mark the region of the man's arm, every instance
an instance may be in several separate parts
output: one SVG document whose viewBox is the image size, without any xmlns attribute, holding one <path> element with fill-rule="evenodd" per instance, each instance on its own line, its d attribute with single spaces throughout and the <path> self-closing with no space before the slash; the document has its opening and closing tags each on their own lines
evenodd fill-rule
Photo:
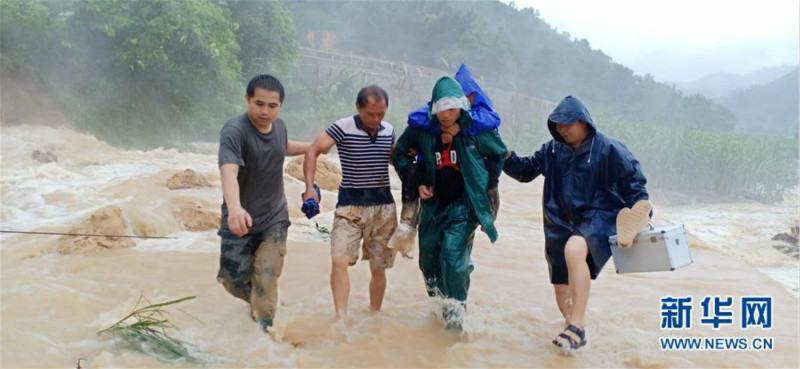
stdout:
<svg viewBox="0 0 800 369">
<path fill-rule="evenodd" d="M 426 130 L 433 131 L 429 119 L 428 121 L 429 106 L 427 105 L 417 110 L 409 113 L 407 123 L 409 127 L 420 128 Z"/>
<path fill-rule="evenodd" d="M 468 131 L 468 135 L 477 135 L 483 132 L 497 130 L 501 123 L 501 120 L 498 114 L 490 107 L 483 103 L 478 103 L 473 105 L 470 114 L 473 120 L 473 124 Z"/>
<path fill-rule="evenodd" d="M 304 201 L 309 198 L 314 198 L 319 201 L 316 192 L 313 187 L 317 161 L 317 157 L 322 153 L 328 152 L 336 143 L 332 137 L 327 132 L 323 132 L 310 145 L 305 153 L 303 168 L 304 177 L 306 186 L 306 190 L 303 196 Z"/>
<path fill-rule="evenodd" d="M 622 147 L 612 146 L 608 156 L 609 160 L 608 166 L 611 178 L 616 184 L 619 194 L 626 203 L 626 207 L 631 207 L 640 200 L 649 199 L 649 195 L 645 187 L 647 182 L 639 162 L 627 148 L 623 146 Z"/>
<path fill-rule="evenodd" d="M 498 179 L 503 170 L 505 160 L 510 154 L 498 131 L 488 131 L 478 135 L 478 147 L 479 153 L 489 164 L 494 166 L 494 170 L 490 172 L 495 175 L 494 179 Z"/>
<path fill-rule="evenodd" d="M 547 160 L 545 158 L 547 150 L 547 143 L 540 148 L 541 149 L 532 155 L 527 157 L 518 157 L 515 152 L 511 151 L 504 163 L 503 170 L 504 173 L 520 182 L 530 182 L 546 171 Z"/>
<path fill-rule="evenodd" d="M 305 142 L 288 140 L 287 143 L 286 156 L 296 156 L 301 155 L 306 153 L 313 142 Z"/>
<path fill-rule="evenodd" d="M 407 127 L 394 144 L 392 151 L 390 162 L 393 164 L 398 175 L 402 178 L 402 174 L 406 166 L 412 164 L 415 156 L 416 156 L 416 136 L 413 128 Z"/>
<path fill-rule="evenodd" d="M 247 233 L 252 224 L 252 219 L 249 213 L 241 206 L 240 199 L 240 191 L 237 178 L 239 167 L 237 164 L 224 164 L 220 166 L 220 171 L 223 194 L 228 211 L 228 226 L 234 235 L 241 237 Z"/>
</svg>

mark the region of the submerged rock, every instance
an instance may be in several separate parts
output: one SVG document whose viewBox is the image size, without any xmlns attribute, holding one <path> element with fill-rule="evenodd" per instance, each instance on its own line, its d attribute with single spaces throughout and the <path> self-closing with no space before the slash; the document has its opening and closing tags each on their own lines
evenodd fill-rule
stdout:
<svg viewBox="0 0 800 369">
<path fill-rule="evenodd" d="M 96 211 L 77 225 L 69 230 L 69 234 L 90 234 L 113 235 L 124 235 L 128 233 L 128 226 L 126 221 L 120 208 L 115 206 L 109 206 Z M 132 238 L 114 237 L 82 236 L 62 236 L 59 241 L 58 251 L 60 254 L 77 255 L 91 255 L 111 249 L 124 248 L 132 247 L 136 244 Z"/>
<path fill-rule="evenodd" d="M 209 210 L 200 205 L 195 202 L 189 201 L 173 204 L 173 215 L 182 223 L 185 230 L 192 231 L 204 231 L 218 229 L 220 226 L 220 212 Z"/>
<path fill-rule="evenodd" d="M 205 177 L 190 169 L 185 170 L 177 173 L 168 179 L 167 183 L 167 187 L 171 190 L 186 189 L 195 188 L 212 187 Z"/>
<path fill-rule="evenodd" d="M 794 227 L 792 234 L 785 233 L 781 233 L 777 234 L 771 238 L 771 240 L 780 242 L 777 244 L 773 244 L 773 248 L 791 257 L 800 259 L 800 242 L 797 237 L 797 231 Z"/>
<path fill-rule="evenodd" d="M 785 242 L 783 243 L 798 244 L 798 239 L 795 237 L 786 233 L 779 233 L 772 237 L 771 240 Z"/>
<path fill-rule="evenodd" d="M 341 183 L 342 174 L 339 166 L 325 158 L 324 156 L 319 156 L 317 162 L 317 170 L 314 178 L 316 184 L 322 189 L 330 191 L 337 191 Z M 295 178 L 301 181 L 304 181 L 303 167 L 304 157 L 300 156 L 293 159 L 286 167 L 286 173 Z"/>
<path fill-rule="evenodd" d="M 32 158 L 36 161 L 42 163 L 58 162 L 56 155 L 50 152 L 43 152 L 39 150 L 34 150 L 32 153 Z"/>
</svg>

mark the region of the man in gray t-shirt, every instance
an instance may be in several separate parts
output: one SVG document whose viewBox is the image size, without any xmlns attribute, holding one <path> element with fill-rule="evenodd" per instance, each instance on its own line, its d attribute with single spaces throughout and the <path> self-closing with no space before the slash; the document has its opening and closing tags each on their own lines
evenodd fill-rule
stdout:
<svg viewBox="0 0 800 369">
<path fill-rule="evenodd" d="M 279 118 L 272 123 L 270 132 L 263 134 L 251 123 L 249 116 L 245 113 L 229 120 L 222 129 L 220 133 L 219 162 L 220 167 L 226 164 L 236 164 L 238 168 L 237 180 L 239 187 L 241 208 L 247 209 L 252 219 L 252 225 L 248 229 L 248 234 L 256 234 L 277 223 L 288 220 L 287 204 L 284 193 L 283 174 L 284 159 L 288 143 L 286 124 Z M 230 230 L 227 220 L 228 214 L 227 202 L 222 203 L 222 228 Z"/>
<path fill-rule="evenodd" d="M 286 251 L 287 230 L 290 225 L 283 183 L 283 165 L 285 156 L 303 155 L 311 144 L 288 140 L 286 124 L 278 118 L 285 94 L 282 84 L 274 77 L 267 75 L 258 75 L 249 82 L 246 96 L 247 112 L 228 121 L 221 130 L 218 160 L 222 183 L 223 197 L 221 227 L 218 233 L 222 239 L 221 246 L 220 267 L 217 279 L 231 294 L 248 302 L 251 307 L 252 316 L 264 331 L 273 324 L 277 302 L 277 280 L 282 271 Z"/>
</svg>

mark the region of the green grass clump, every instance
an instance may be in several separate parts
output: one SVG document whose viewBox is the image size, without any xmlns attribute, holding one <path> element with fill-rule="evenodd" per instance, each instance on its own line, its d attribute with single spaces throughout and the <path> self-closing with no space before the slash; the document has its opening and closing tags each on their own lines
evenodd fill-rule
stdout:
<svg viewBox="0 0 800 369">
<path fill-rule="evenodd" d="M 180 359 L 196 362 L 197 358 L 193 357 L 189 351 L 191 345 L 170 335 L 169 330 L 179 330 L 166 317 L 165 307 L 197 298 L 193 295 L 166 302 L 153 304 L 141 295 L 131 313 L 112 325 L 96 333 L 100 334 L 107 333 L 112 335 L 115 339 L 119 338 L 126 342 L 136 349 L 144 353 L 152 355 L 160 359 L 169 361 Z M 143 300 L 150 305 L 139 307 Z"/>
</svg>

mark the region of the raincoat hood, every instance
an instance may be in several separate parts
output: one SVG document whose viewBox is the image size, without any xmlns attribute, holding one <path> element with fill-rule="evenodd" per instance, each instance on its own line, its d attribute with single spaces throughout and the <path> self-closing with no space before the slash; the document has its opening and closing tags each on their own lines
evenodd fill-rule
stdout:
<svg viewBox="0 0 800 369">
<path fill-rule="evenodd" d="M 550 115 L 547 122 L 548 128 L 553 138 L 558 142 L 565 143 L 560 134 L 558 134 L 555 124 L 571 124 L 576 121 L 580 120 L 586 122 L 590 130 L 590 136 L 594 136 L 597 132 L 597 128 L 588 110 L 581 100 L 576 97 L 569 95 L 561 101 Z"/>
<path fill-rule="evenodd" d="M 437 126 L 439 126 L 438 118 L 432 112 L 436 103 L 440 100 L 447 98 L 453 98 L 458 99 L 461 103 L 461 113 L 458 122 L 463 128 L 468 128 L 472 126 L 472 120 L 470 114 L 470 104 L 462 90 L 462 86 L 457 81 L 451 77 L 441 77 L 436 83 L 433 89 L 432 96 L 430 103 L 432 108 L 428 113 L 428 119 Z"/>
<path fill-rule="evenodd" d="M 466 65 L 462 63 L 455 75 L 455 79 L 461 86 L 464 94 L 468 96 L 474 92 L 476 95 L 472 105 L 484 104 L 493 110 L 493 105 L 491 101 L 475 80 Z"/>
</svg>

